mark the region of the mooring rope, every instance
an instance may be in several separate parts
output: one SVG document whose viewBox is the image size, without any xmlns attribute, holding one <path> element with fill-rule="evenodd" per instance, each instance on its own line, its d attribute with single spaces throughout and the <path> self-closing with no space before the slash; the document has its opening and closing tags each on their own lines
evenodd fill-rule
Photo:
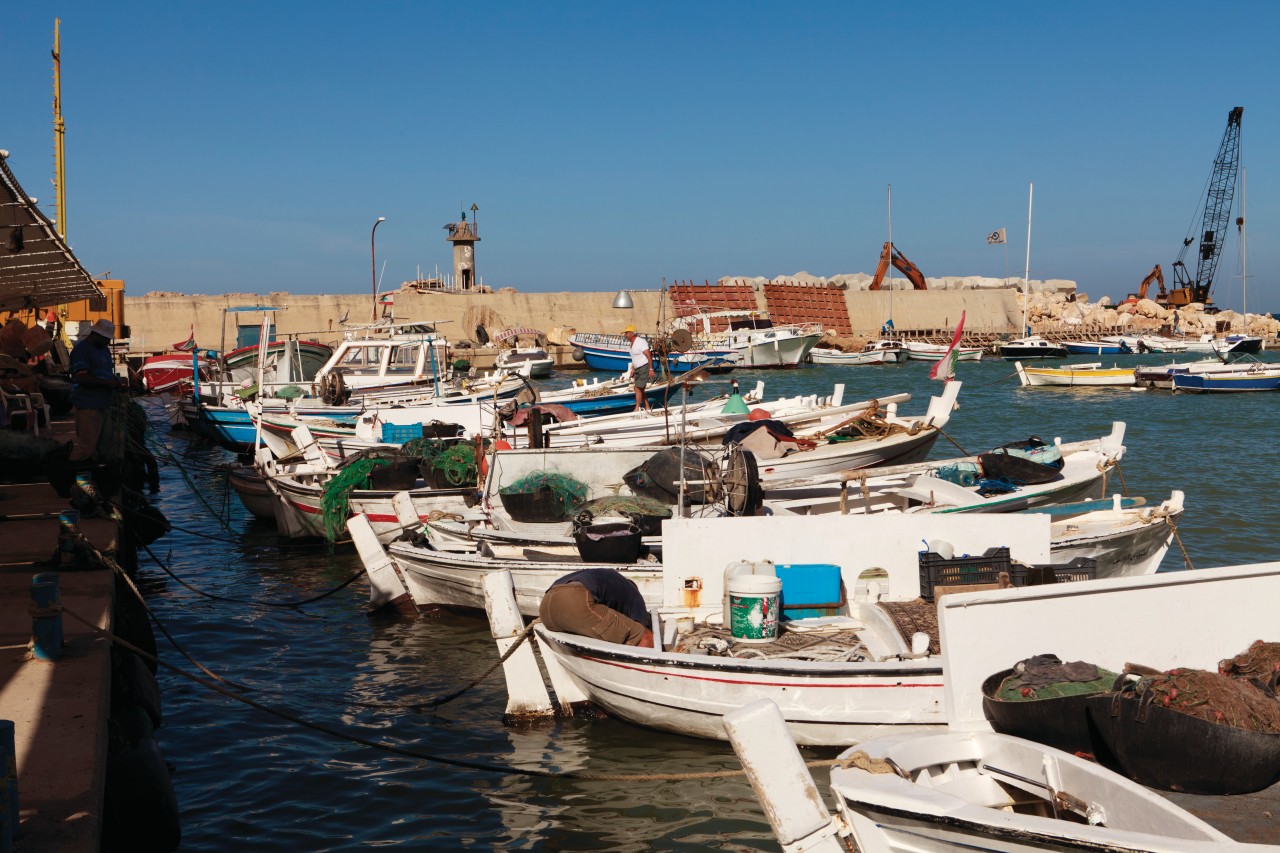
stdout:
<svg viewBox="0 0 1280 853">
<path fill-rule="evenodd" d="M 173 672 L 179 676 L 231 699 L 302 727 L 342 740 L 403 757 L 472 770 L 530 777 L 562 779 L 580 781 L 636 782 L 641 781 L 678 781 L 734 778 L 746 774 L 742 769 L 671 774 L 625 774 L 565 773 L 549 770 L 525 768 L 431 754 L 343 731 L 323 723 L 313 721 L 291 711 L 263 703 L 228 688 L 221 683 L 196 676 L 166 662 L 91 622 L 63 604 L 62 610 L 99 636 L 118 644 L 144 659 Z M 806 762 L 806 766 L 823 767 L 831 765 L 830 759 Z"/>
</svg>

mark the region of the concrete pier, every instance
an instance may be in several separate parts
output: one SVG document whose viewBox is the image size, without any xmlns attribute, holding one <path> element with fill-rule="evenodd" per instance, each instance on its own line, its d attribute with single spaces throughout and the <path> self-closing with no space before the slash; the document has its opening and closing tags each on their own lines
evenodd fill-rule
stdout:
<svg viewBox="0 0 1280 853">
<path fill-rule="evenodd" d="M 100 849 L 111 681 L 110 645 L 77 620 L 62 614 L 64 644 L 58 660 L 39 660 L 30 651 L 33 618 L 29 610 L 33 575 L 43 572 L 58 572 L 61 603 L 103 629 L 110 629 L 114 586 L 111 572 L 102 569 L 52 568 L 37 564 L 50 559 L 58 547 L 59 513 L 70 506 L 48 483 L 0 485 L 0 652 L 0 718 L 14 721 L 21 820 L 14 848 L 21 851 L 63 851 L 91 853 Z M 108 518 L 81 520 L 80 529 L 97 549 L 105 550 L 118 534 L 117 525 Z M 54 424 L 56 438 L 60 426 L 64 433 L 69 424 Z"/>
</svg>

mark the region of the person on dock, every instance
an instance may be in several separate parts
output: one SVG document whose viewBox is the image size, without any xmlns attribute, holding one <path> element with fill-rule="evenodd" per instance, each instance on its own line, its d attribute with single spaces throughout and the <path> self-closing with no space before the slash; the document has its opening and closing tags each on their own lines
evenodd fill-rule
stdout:
<svg viewBox="0 0 1280 853">
<path fill-rule="evenodd" d="M 71 462 L 84 462 L 94 454 L 113 404 L 114 395 L 125 386 L 126 381 L 116 375 L 109 347 L 116 331 L 111 320 L 99 319 L 91 328 L 86 337 L 74 346 L 70 355 L 70 363 L 72 382 L 71 400 L 75 408 L 76 438 L 70 457 Z"/>
<path fill-rule="evenodd" d="M 636 403 L 634 411 L 638 412 L 642 410 L 649 413 L 653 413 L 645 392 L 651 375 L 651 351 L 647 340 L 637 335 L 635 326 L 629 325 L 624 329 L 624 334 L 630 346 L 630 358 L 633 375 Z"/>
<path fill-rule="evenodd" d="M 544 595 L 539 608 L 540 621 L 550 630 L 584 636 L 609 642 L 652 648 L 653 638 L 647 606 L 635 583 L 614 569 L 584 569 L 565 575 L 554 582 Z"/>
</svg>

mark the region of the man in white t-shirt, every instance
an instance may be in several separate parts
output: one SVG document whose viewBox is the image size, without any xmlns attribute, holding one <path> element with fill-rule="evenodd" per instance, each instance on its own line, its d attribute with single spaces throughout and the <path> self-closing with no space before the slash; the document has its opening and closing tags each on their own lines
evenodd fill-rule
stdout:
<svg viewBox="0 0 1280 853">
<path fill-rule="evenodd" d="M 630 346 L 630 356 L 635 392 L 636 402 L 634 411 L 638 412 L 642 410 L 652 413 L 645 391 L 651 375 L 651 353 L 649 345 L 646 339 L 637 335 L 634 325 L 628 325 L 623 332 Z"/>
</svg>

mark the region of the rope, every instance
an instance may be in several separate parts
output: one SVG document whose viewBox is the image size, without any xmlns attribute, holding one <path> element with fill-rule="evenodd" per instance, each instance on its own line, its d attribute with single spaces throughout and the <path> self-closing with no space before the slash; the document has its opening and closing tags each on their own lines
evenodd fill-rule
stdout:
<svg viewBox="0 0 1280 853">
<path fill-rule="evenodd" d="M 76 536 L 77 544 L 86 549 L 86 553 L 111 570 L 124 580 L 151 619 L 178 652 L 195 666 L 211 678 L 229 685 L 238 690 L 244 690 L 248 688 L 225 679 L 209 670 L 189 655 L 168 630 L 148 605 L 145 599 L 125 570 L 113 559 L 94 548 L 83 534 Z M 129 646 L 134 652 L 140 652 L 135 647 Z M 145 655 L 150 659 L 155 660 L 151 655 Z M 124 642 L 112 637 L 114 641 Z"/>
<path fill-rule="evenodd" d="M 931 426 L 949 441 L 960 450 L 962 455 L 967 457 L 971 455 L 939 426 Z"/>
<path fill-rule="evenodd" d="M 171 570 L 145 543 L 143 548 L 156 564 L 167 574 L 185 588 L 197 594 L 212 600 L 263 607 L 297 608 L 304 605 L 314 603 L 334 594 L 345 588 L 365 574 L 363 567 L 336 587 L 314 597 L 290 602 L 278 601 L 259 601 L 221 596 L 206 592 L 190 585 Z"/>
<path fill-rule="evenodd" d="M 1185 567 L 1188 569 L 1195 569 L 1187 551 L 1180 538 L 1175 521 L 1171 516 L 1166 515 L 1164 519 L 1173 532 L 1173 536 L 1179 547 L 1183 557 Z"/>
<path fill-rule="evenodd" d="M 109 640 L 153 663 L 223 696 L 300 726 L 336 738 L 407 758 L 473 770 L 530 777 L 591 781 L 633 782 L 640 781 L 676 781 L 732 778 L 745 775 L 742 769 L 675 774 L 616 774 L 560 773 L 548 770 L 522 768 L 434 755 L 341 731 L 331 726 L 309 720 L 288 710 L 268 705 L 236 692 L 215 681 L 211 681 L 189 673 L 156 657 L 108 631 L 99 627 L 69 608 L 64 607 L 64 611 L 99 636 Z M 828 760 L 806 762 L 806 766 L 827 766 Z"/>
<path fill-rule="evenodd" d="M 1127 485 L 1124 479 L 1122 470 L 1118 461 L 1115 461 L 1114 467 L 1122 486 L 1122 492 L 1125 497 L 1129 496 Z"/>
</svg>

